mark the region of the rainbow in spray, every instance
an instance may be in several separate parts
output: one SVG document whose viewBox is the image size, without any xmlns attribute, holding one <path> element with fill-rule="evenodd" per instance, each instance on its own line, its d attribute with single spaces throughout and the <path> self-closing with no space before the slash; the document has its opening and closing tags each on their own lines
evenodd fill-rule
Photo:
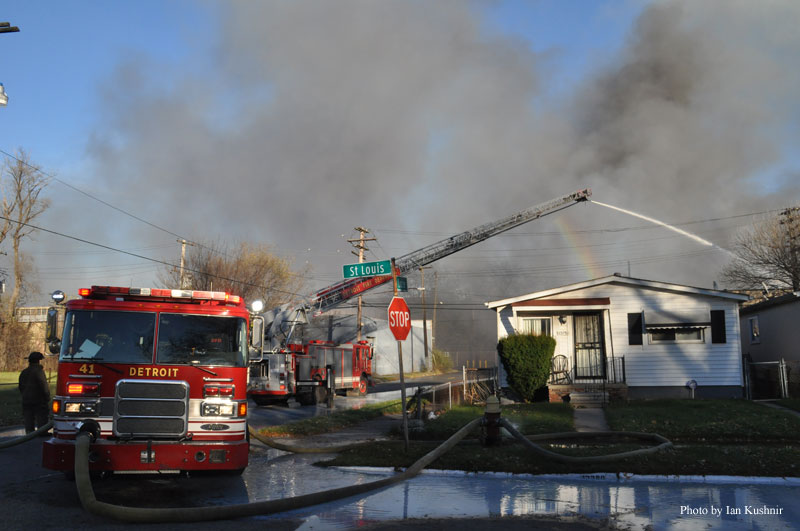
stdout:
<svg viewBox="0 0 800 531">
<path fill-rule="evenodd" d="M 591 253 L 591 248 L 586 241 L 585 238 L 574 229 L 569 222 L 567 216 L 560 216 L 555 219 L 554 223 L 560 231 L 567 242 L 574 250 L 578 258 L 579 263 L 582 265 L 591 279 L 603 277 L 603 273 Z"/>
</svg>

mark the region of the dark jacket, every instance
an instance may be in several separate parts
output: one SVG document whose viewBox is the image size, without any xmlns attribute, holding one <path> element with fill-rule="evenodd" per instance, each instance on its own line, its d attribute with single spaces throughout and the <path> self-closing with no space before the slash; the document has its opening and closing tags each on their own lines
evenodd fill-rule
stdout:
<svg viewBox="0 0 800 531">
<path fill-rule="evenodd" d="M 50 399 L 50 394 L 49 387 L 43 367 L 39 363 L 34 363 L 22 371 L 19 377 L 19 389 L 22 395 L 22 401 L 23 405 L 27 405 L 46 404 Z"/>
</svg>

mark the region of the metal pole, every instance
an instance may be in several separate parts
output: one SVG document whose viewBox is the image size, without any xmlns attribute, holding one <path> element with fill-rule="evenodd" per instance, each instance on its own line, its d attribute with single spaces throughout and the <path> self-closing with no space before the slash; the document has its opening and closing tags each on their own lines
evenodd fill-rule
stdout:
<svg viewBox="0 0 800 531">
<path fill-rule="evenodd" d="M 405 451 L 408 452 L 409 446 L 408 427 L 408 423 L 406 407 L 406 394 L 404 378 L 402 347 L 402 342 L 397 340 L 398 351 L 399 369 L 401 388 L 402 425 L 403 429 L 405 447 Z M 394 296 L 397 296 L 397 274 L 395 266 L 395 259 L 391 258 L 391 265 L 393 280 L 393 288 Z"/>
<path fill-rule="evenodd" d="M 452 409 L 452 382 L 448 382 L 448 398 L 449 408 L 447 409 Z"/>
<path fill-rule="evenodd" d="M 428 342 L 427 321 L 425 301 L 424 267 L 420 267 L 421 279 L 422 311 L 423 309 L 423 330 L 424 350 L 424 354 L 426 365 L 430 365 L 429 360 Z M 428 370 L 429 370 L 433 367 L 427 366 Z"/>
<path fill-rule="evenodd" d="M 408 452 L 409 446 L 408 423 L 406 407 L 406 391 L 404 382 L 403 369 L 402 343 L 399 339 L 397 342 L 401 388 L 402 419 L 402 425 L 404 437 L 405 451 Z"/>
</svg>

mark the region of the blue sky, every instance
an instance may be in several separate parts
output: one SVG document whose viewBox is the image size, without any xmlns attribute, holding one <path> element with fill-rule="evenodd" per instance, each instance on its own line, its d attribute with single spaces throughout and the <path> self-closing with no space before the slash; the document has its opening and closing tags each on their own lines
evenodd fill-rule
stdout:
<svg viewBox="0 0 800 531">
<path fill-rule="evenodd" d="M 374 260 L 397 256 L 443 237 L 581 187 L 592 186 L 598 199 L 674 223 L 772 210 L 797 201 L 798 150 L 787 135 L 798 131 L 797 77 L 789 67 L 797 56 L 796 7 L 779 2 L 755 19 L 747 2 L 497 0 L 481 2 L 363 2 L 85 1 L 9 1 L 0 6 L 0 20 L 20 27 L 20 33 L 0 34 L 0 78 L 11 101 L 0 109 L 0 149 L 10 153 L 21 147 L 48 172 L 120 208 L 190 239 L 254 240 L 313 268 L 313 284 L 333 282 L 350 252 L 345 240 L 355 225 L 384 230 Z M 590 269 L 610 273 L 632 260 L 640 277 L 708 286 L 727 257 L 699 252 L 691 243 L 653 232 L 653 245 L 625 246 L 607 236 L 587 236 L 600 225 L 615 229 L 640 223 L 608 212 L 584 209 L 555 228 L 547 222 L 524 230 L 532 236 L 519 247 L 551 249 L 538 257 L 551 272 L 538 280 L 546 287 L 583 279 Z M 148 227 L 54 182 L 47 191 L 53 204 L 40 226 L 172 262 L 179 252 L 174 235 Z M 42 293 L 100 283 L 152 285 L 159 265 L 41 234 L 27 246 L 37 265 Z M 647 79 L 618 102 L 609 87 L 626 88 L 626 76 L 653 65 L 675 69 L 672 88 L 688 86 L 686 101 L 675 100 Z M 486 268 L 482 252 L 514 256 L 515 239 L 498 239 L 497 246 L 454 257 L 452 264 Z M 742 222 L 695 227 L 717 243 L 729 244 Z M 570 250 L 558 233 L 566 227 L 584 235 L 584 248 Z M 594 251 L 598 266 L 568 273 L 571 264 Z M 408 45 L 408 58 L 388 48 L 392 42 Z M 663 57 L 657 57 L 663 38 L 671 39 Z M 508 295 L 483 289 L 486 300 Z M 415 38 L 432 48 L 415 48 Z M 637 101 L 643 92 L 657 97 Z"/>
</svg>

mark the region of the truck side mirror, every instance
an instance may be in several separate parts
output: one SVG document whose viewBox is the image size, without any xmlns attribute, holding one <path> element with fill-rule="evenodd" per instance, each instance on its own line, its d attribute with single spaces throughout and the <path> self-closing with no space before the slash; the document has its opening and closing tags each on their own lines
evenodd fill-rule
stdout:
<svg viewBox="0 0 800 531">
<path fill-rule="evenodd" d="M 259 316 L 252 317 L 252 327 L 250 341 L 250 345 L 254 348 L 261 349 L 263 343 L 264 323 L 263 317 Z"/>
<path fill-rule="evenodd" d="M 50 307 L 47 312 L 46 325 L 46 334 L 45 341 L 51 343 L 59 339 L 58 330 L 58 310 L 54 307 Z"/>
<path fill-rule="evenodd" d="M 50 341 L 48 344 L 48 349 L 51 354 L 59 354 L 61 349 L 61 341 L 58 339 L 57 339 Z"/>
</svg>

